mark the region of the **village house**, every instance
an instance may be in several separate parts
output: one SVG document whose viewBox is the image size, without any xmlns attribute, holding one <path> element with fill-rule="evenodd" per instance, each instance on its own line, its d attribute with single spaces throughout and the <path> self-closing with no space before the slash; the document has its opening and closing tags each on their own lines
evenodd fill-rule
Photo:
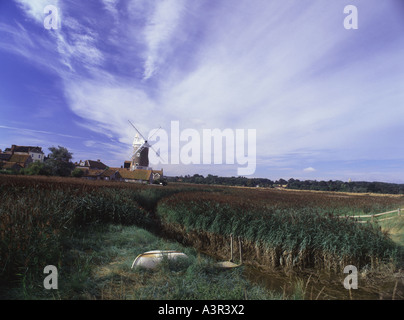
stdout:
<svg viewBox="0 0 404 320">
<path fill-rule="evenodd" d="M 18 155 L 28 155 L 32 160 L 32 162 L 44 162 L 45 158 L 45 155 L 41 147 L 35 146 L 22 146 L 12 145 L 11 149 L 10 147 L 5 149 L 3 154 Z"/>
<path fill-rule="evenodd" d="M 18 171 L 22 168 L 18 163 L 14 162 L 7 162 L 1 165 L 1 169 L 6 170 L 11 170 Z"/>
<path fill-rule="evenodd" d="M 131 161 L 125 161 L 124 163 L 124 167 L 122 167 L 129 170 L 131 166 Z"/>
<path fill-rule="evenodd" d="M 104 171 L 105 170 L 93 169 L 83 169 L 83 173 L 84 171 L 82 178 L 84 178 L 88 180 L 100 180 L 100 176 Z"/>
<path fill-rule="evenodd" d="M 119 169 L 119 171 L 121 179 L 121 181 L 133 183 L 151 184 L 158 180 L 161 180 L 163 177 L 163 170 L 155 170 L 137 169 L 133 171 L 123 168 Z"/>
<path fill-rule="evenodd" d="M 1 153 L 0 154 L 0 165 L 5 163 L 8 162 L 11 157 L 11 154 Z"/>
<path fill-rule="evenodd" d="M 13 155 L 9 155 L 9 157 L 5 157 L 2 155 L 1 159 L 9 159 L 6 161 L 1 161 L 1 167 L 2 169 L 19 170 L 22 168 L 26 168 L 29 164 L 33 162 L 32 157 L 28 155 L 21 155 L 15 154 Z"/>
<path fill-rule="evenodd" d="M 8 162 L 9 163 L 14 163 L 18 164 L 21 168 L 25 168 L 28 167 L 29 164 L 33 162 L 32 156 L 25 154 L 13 154 L 10 158 Z"/>
<path fill-rule="evenodd" d="M 91 160 L 81 160 L 77 163 L 78 162 L 75 163 L 76 167 L 77 168 L 83 171 L 83 178 L 85 178 L 89 180 L 99 180 L 101 179 L 101 175 L 104 171 L 108 169 L 108 166 L 103 163 L 98 159 L 97 161 Z"/>
<path fill-rule="evenodd" d="M 97 161 L 91 160 L 84 160 L 83 162 L 81 159 L 79 163 L 75 163 L 77 168 L 91 170 L 91 169 L 104 170 L 108 168 L 108 166 L 101 162 L 99 158 Z"/>
<path fill-rule="evenodd" d="M 104 170 L 94 169 L 90 169 L 85 171 L 83 177 L 84 178 L 88 180 L 95 180 L 116 181 L 122 181 L 122 175 L 121 177 L 119 170 L 121 169 L 113 168 L 109 168 Z"/>
<path fill-rule="evenodd" d="M 153 181 L 160 180 L 162 180 L 163 176 L 163 169 L 159 170 L 152 170 L 152 175 Z"/>
<path fill-rule="evenodd" d="M 0 167 L 4 170 L 19 170 L 22 168 L 26 168 L 30 164 L 35 161 L 42 162 L 44 159 L 44 155 L 40 147 L 20 146 L 12 145 L 12 148 L 6 148 L 3 153 L 0 153 Z"/>
<path fill-rule="evenodd" d="M 119 172 L 119 169 L 115 168 L 109 168 L 102 172 L 100 176 L 98 177 L 102 180 L 113 181 L 119 181 L 121 180 L 121 176 Z"/>
<path fill-rule="evenodd" d="M 138 183 L 147 184 L 152 183 L 152 170 L 143 170 L 139 169 L 139 170 L 132 171 L 125 169 L 121 169 L 120 168 L 119 173 L 121 177 L 121 181 L 134 183 Z"/>
</svg>

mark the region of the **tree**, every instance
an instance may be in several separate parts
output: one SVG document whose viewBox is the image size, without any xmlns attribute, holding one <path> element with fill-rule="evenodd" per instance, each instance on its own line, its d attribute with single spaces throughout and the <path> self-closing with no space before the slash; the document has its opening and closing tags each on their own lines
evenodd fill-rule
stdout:
<svg viewBox="0 0 404 320">
<path fill-rule="evenodd" d="M 65 147 L 59 146 L 57 147 L 59 148 L 53 147 L 48 148 L 52 152 L 48 155 L 48 159 L 44 163 L 49 167 L 50 171 L 53 175 L 62 176 L 70 176 L 75 166 L 71 161 L 72 157 L 72 153 L 70 153 Z"/>
<path fill-rule="evenodd" d="M 24 175 L 50 175 L 51 173 L 50 169 L 45 163 L 37 162 L 32 162 L 28 167 L 24 169 Z"/>
</svg>

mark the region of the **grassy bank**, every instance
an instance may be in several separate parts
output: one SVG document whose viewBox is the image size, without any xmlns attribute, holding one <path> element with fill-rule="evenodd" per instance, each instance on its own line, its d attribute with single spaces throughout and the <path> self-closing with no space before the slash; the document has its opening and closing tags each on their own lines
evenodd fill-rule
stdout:
<svg viewBox="0 0 404 320">
<path fill-rule="evenodd" d="M 14 299 L 75 299 L 136 300 L 140 299 L 155 300 L 204 300 L 215 299 L 222 300 L 299 298 L 293 295 L 287 297 L 267 291 L 263 288 L 248 282 L 243 275 L 243 269 L 236 269 L 224 271 L 214 268 L 214 261 L 197 253 L 194 249 L 183 247 L 177 243 L 165 241 L 140 228 L 133 226 L 111 225 L 97 225 L 75 232 L 73 237 L 62 241 L 63 252 L 58 261 L 47 261 L 58 266 L 59 278 L 58 282 L 59 290 L 44 290 L 43 285 L 44 274 L 41 269 L 34 273 L 27 273 L 25 277 L 16 279 L 13 286 L 1 292 L 1 298 Z M 173 249 L 187 253 L 188 259 L 176 262 L 164 261 L 156 270 L 136 269 L 131 269 L 132 262 L 139 253 L 155 249 Z"/>
</svg>

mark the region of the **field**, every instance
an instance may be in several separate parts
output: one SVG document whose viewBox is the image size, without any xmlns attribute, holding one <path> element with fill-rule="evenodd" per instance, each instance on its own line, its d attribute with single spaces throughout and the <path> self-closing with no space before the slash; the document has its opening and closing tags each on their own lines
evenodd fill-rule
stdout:
<svg viewBox="0 0 404 320">
<path fill-rule="evenodd" d="M 279 270 L 304 274 L 308 270 L 340 275 L 345 265 L 354 265 L 364 274 L 372 272 L 382 277 L 401 275 L 403 236 L 401 218 L 394 222 L 360 224 L 345 216 L 373 214 L 404 207 L 403 196 L 391 196 L 246 188 L 220 187 L 183 184 L 170 184 L 164 187 L 65 178 L 0 176 L 0 272 L 2 287 L 16 289 L 6 292 L 24 292 L 23 297 L 42 297 L 32 293 L 38 291 L 38 279 L 43 279 L 43 266 L 55 265 L 69 275 L 67 289 L 77 283 L 80 293 L 72 289 L 55 298 L 69 299 L 77 297 L 100 299 L 183 299 L 187 296 L 193 299 L 239 299 L 248 298 L 277 299 L 278 295 L 248 281 L 241 272 L 234 269 L 231 277 L 212 271 L 210 259 L 229 259 L 229 240 L 230 234 L 241 247 L 243 264 L 269 272 Z M 174 267 L 162 270 L 159 277 L 145 273 L 128 274 L 128 261 L 140 252 L 156 249 L 157 244 L 164 247 L 183 246 L 181 250 L 190 250 L 191 261 L 180 271 Z M 108 288 L 98 275 L 116 261 L 121 261 L 118 274 L 121 282 L 112 280 Z M 105 245 L 118 237 L 122 230 L 128 233 L 127 237 L 108 247 L 109 251 L 96 239 L 102 238 Z M 182 292 L 177 282 L 183 274 L 188 275 L 188 293 Z M 133 278 L 142 278 L 145 285 L 133 290 L 126 290 L 126 284 L 134 282 Z M 302 280 L 297 279 L 290 287 L 302 288 Z M 227 287 L 240 288 L 231 295 L 229 290 L 218 290 Z M 74 279 L 73 275 L 82 275 L 87 281 Z M 150 236 L 138 237 L 143 232 L 150 232 Z M 396 284 L 396 298 L 401 293 Z M 167 293 L 153 296 L 153 291 Z M 238 257 L 238 244 L 233 254 Z M 22 298 L 18 293 L 13 298 Z"/>
</svg>

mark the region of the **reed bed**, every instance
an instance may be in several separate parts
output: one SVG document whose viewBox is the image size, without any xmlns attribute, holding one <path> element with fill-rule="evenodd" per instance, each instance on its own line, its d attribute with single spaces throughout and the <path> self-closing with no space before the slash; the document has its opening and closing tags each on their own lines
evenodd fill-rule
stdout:
<svg viewBox="0 0 404 320">
<path fill-rule="evenodd" d="M 28 272 L 42 272 L 44 264 L 53 264 L 63 258 L 63 240 L 73 236 L 75 230 L 96 224 L 114 224 L 131 225 L 154 230 L 172 225 L 199 233 L 201 241 L 206 238 L 204 232 L 219 237 L 226 237 L 231 234 L 244 239 L 245 251 L 257 252 L 261 256 L 270 257 L 270 263 L 275 266 L 309 266 L 326 265 L 330 268 L 343 264 L 376 265 L 380 262 L 394 260 L 397 255 L 397 249 L 383 233 L 369 225 L 358 225 L 347 219 L 335 219 L 335 215 L 346 215 L 362 213 L 375 213 L 397 208 L 403 201 L 403 197 L 373 197 L 369 195 L 348 195 L 344 194 L 250 189 L 174 184 L 163 187 L 104 181 L 92 181 L 74 178 L 8 176 L 0 175 L 0 279 L 7 281 L 17 275 L 24 275 Z"/>
<path fill-rule="evenodd" d="M 372 225 L 360 225 L 349 219 L 341 219 L 334 213 L 330 213 L 327 208 L 320 205 L 301 202 L 297 205 L 293 201 L 279 202 L 262 198 L 257 200 L 246 195 L 215 193 L 192 192 L 173 195 L 159 202 L 157 213 L 165 225 L 183 226 L 187 232 L 195 232 L 209 236 L 216 235 L 241 237 L 245 243 L 249 243 L 248 250 L 258 252 L 249 258 L 268 262 L 274 267 L 280 266 L 287 267 L 312 267 L 339 270 L 350 264 L 360 267 L 370 266 L 374 268 L 383 263 L 390 263 L 396 261 L 399 254 L 399 250 L 392 240 Z"/>
<path fill-rule="evenodd" d="M 36 271 L 48 264 L 55 264 L 55 261 L 59 261 L 63 253 L 62 244 L 63 238 L 70 236 L 75 230 L 94 224 L 111 224 L 133 225 L 148 227 L 153 222 L 147 210 L 141 207 L 133 195 L 133 189 L 115 189 L 103 187 L 91 188 L 87 185 L 83 190 L 74 185 L 65 184 L 60 185 L 51 183 L 37 183 L 33 185 L 14 184 L 0 183 L 0 277 L 5 280 L 13 278 L 17 275 L 23 275 L 29 270 Z"/>
</svg>

